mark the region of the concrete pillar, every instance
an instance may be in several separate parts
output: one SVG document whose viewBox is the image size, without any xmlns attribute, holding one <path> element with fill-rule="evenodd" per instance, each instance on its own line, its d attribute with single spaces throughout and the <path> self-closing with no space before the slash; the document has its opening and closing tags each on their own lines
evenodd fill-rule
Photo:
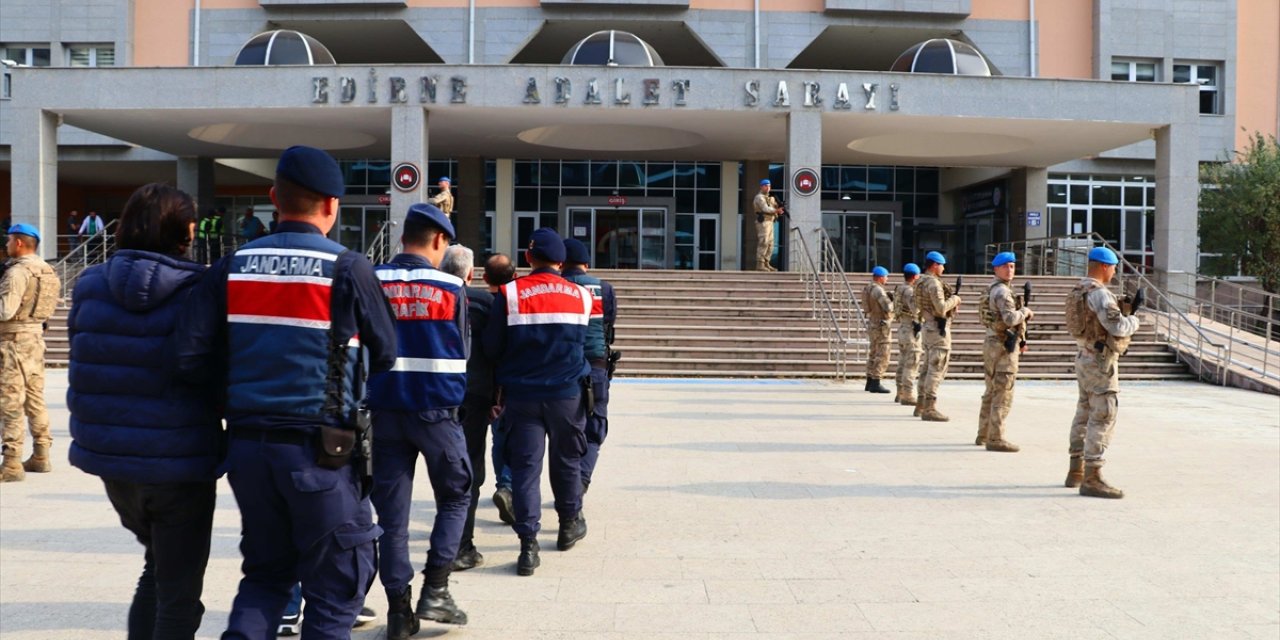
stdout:
<svg viewBox="0 0 1280 640">
<path fill-rule="evenodd" d="M 1021 198 L 1014 201 L 1014 206 L 1011 212 L 1011 230 L 1016 238 L 1019 228 L 1023 232 L 1022 239 L 1049 238 L 1048 194 L 1047 190 L 1048 172 L 1046 168 L 1029 167 L 1015 171 L 1013 176 L 1015 192 L 1020 191 Z M 1029 226 L 1027 212 L 1039 212 L 1040 226 Z"/>
<path fill-rule="evenodd" d="M 177 161 L 177 188 L 191 195 L 196 205 L 197 212 L 202 215 L 214 206 L 215 188 L 215 176 L 214 159 L 205 157 L 179 157 Z M 228 212 L 233 216 L 240 212 Z"/>
<path fill-rule="evenodd" d="M 1156 147 L 1156 165 L 1154 261 L 1156 268 L 1168 274 L 1167 286 L 1171 292 L 1194 296 L 1193 277 L 1197 267 L 1198 241 L 1198 192 L 1199 188 L 1198 167 L 1198 116 L 1193 115 L 1187 121 L 1170 124 L 1155 131 Z"/>
<path fill-rule="evenodd" d="M 57 236 L 59 229 L 57 211 L 57 165 L 58 161 L 57 130 L 61 120 L 60 115 L 38 109 L 11 109 L 12 136 L 10 172 L 11 178 L 11 202 L 12 222 L 32 224 L 38 229 L 42 237 L 48 240 L 40 243 L 40 255 L 50 261 L 57 256 Z"/>
<path fill-rule="evenodd" d="M 484 177 L 484 159 L 476 157 L 458 158 L 458 175 L 452 176 L 459 188 L 455 194 L 455 205 L 452 221 L 458 234 L 458 242 L 474 251 L 477 261 L 484 255 L 482 234 L 485 216 L 484 203 L 485 192 Z"/>
<path fill-rule="evenodd" d="M 735 161 L 721 163 L 721 223 L 719 227 L 720 235 L 719 239 L 720 257 L 719 270 L 739 271 L 742 253 L 739 241 L 742 218 L 739 197 L 739 164 Z"/>
<path fill-rule="evenodd" d="M 393 168 L 406 161 L 418 167 L 420 179 L 416 188 L 406 192 L 392 184 L 389 219 L 402 227 L 409 207 L 413 204 L 423 202 L 427 199 L 427 187 L 431 178 L 426 174 L 428 159 L 428 116 L 426 110 L 416 105 L 392 107 L 391 148 L 391 164 Z M 395 181 L 394 174 L 391 181 Z"/>
<path fill-rule="evenodd" d="M 494 248 L 496 252 L 507 254 L 515 262 L 514 247 L 515 216 L 514 209 L 514 159 L 496 159 L 496 190 L 494 232 Z"/>
<path fill-rule="evenodd" d="M 788 184 L 782 186 L 787 190 L 786 211 L 789 217 L 782 233 L 783 238 L 788 238 L 787 227 L 799 227 L 801 235 L 809 250 L 814 252 L 813 258 L 816 265 L 818 261 L 817 253 L 819 245 L 817 230 L 821 227 L 821 188 L 807 196 L 796 194 L 790 179 L 799 169 L 808 168 L 821 175 L 822 115 L 819 111 L 802 111 L 789 114 L 786 168 Z M 792 256 L 800 247 L 787 247 Z"/>
<path fill-rule="evenodd" d="M 758 185 L 760 181 L 769 177 L 769 161 L 752 160 L 744 163 L 743 180 L 743 188 L 741 194 L 740 210 L 742 214 L 740 218 L 741 240 L 738 244 L 740 253 L 739 262 L 743 270 L 753 270 L 757 269 L 756 260 L 756 249 L 758 241 L 755 223 L 754 209 L 752 202 L 758 191 Z M 785 194 L 785 185 L 775 185 L 779 192 Z"/>
</svg>

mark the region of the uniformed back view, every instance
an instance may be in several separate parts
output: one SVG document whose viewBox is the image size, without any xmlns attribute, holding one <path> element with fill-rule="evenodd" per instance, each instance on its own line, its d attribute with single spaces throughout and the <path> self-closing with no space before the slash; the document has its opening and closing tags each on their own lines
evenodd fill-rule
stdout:
<svg viewBox="0 0 1280 640">
<path fill-rule="evenodd" d="M 896 378 L 897 392 L 896 401 L 903 405 L 914 406 L 917 401 L 915 389 L 921 355 L 920 334 L 922 328 L 918 308 L 915 302 L 915 283 L 919 280 L 920 269 L 915 263 L 907 263 L 903 268 L 904 283 L 898 285 L 893 298 L 894 308 L 894 320 L 898 322 L 897 337 L 899 352 Z"/>
<path fill-rule="evenodd" d="M 582 460 L 582 490 L 585 495 L 591 483 L 599 457 L 600 449 L 608 433 L 608 407 L 610 387 L 609 358 L 609 346 L 613 343 L 617 309 L 616 295 L 611 284 L 588 273 L 590 254 L 585 244 L 573 238 L 566 238 L 564 242 L 566 255 L 565 267 L 562 274 L 565 279 L 585 287 L 592 295 L 593 301 L 590 319 L 586 333 L 585 355 L 591 367 L 593 410 L 587 418 L 586 434 L 587 448 Z"/>
</svg>

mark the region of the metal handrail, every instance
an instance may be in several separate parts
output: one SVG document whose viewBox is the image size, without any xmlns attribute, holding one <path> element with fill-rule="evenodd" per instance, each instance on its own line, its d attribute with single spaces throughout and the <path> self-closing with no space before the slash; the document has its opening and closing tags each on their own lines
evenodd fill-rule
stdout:
<svg viewBox="0 0 1280 640">
<path fill-rule="evenodd" d="M 843 286 L 847 309 L 846 317 L 856 321 L 856 327 L 850 327 L 850 334 L 856 331 L 860 338 L 855 338 L 851 336 L 850 343 L 857 346 L 857 359 L 864 359 L 869 356 L 869 331 L 867 319 L 858 296 L 855 292 L 833 243 L 825 228 L 818 226 L 815 230 L 818 234 L 821 243 L 820 250 L 820 260 L 823 272 L 836 278 Z M 867 353 L 862 352 L 862 347 L 867 347 Z"/>
<path fill-rule="evenodd" d="M 116 251 L 116 237 L 113 232 L 119 220 L 111 220 L 105 224 L 101 230 L 89 237 L 52 265 L 61 282 L 60 298 L 67 303 L 80 274 L 89 267 L 102 263 Z"/>
<path fill-rule="evenodd" d="M 820 333 L 827 347 L 828 359 L 836 365 L 836 381 L 843 382 L 847 376 L 847 346 L 849 342 L 841 328 L 839 318 L 821 273 L 814 262 L 812 253 L 799 228 L 794 226 L 790 230 L 791 239 L 790 271 L 803 273 L 806 290 L 806 297 L 811 301 L 811 312 L 815 318 L 826 320 L 820 324 Z M 799 247 L 801 251 L 795 251 L 794 247 Z"/>
<path fill-rule="evenodd" d="M 371 241 L 366 253 L 367 257 L 372 264 L 376 265 L 384 263 L 392 257 L 391 248 L 393 245 L 391 231 L 399 223 L 394 220 L 388 220 Z"/>
</svg>

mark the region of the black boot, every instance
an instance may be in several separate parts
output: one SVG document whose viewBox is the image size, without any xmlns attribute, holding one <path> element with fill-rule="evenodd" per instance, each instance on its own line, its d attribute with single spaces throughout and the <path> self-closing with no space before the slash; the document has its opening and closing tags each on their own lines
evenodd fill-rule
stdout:
<svg viewBox="0 0 1280 640">
<path fill-rule="evenodd" d="M 424 572 L 425 577 L 423 590 L 418 601 L 415 614 L 419 618 L 447 624 L 465 625 L 467 621 L 467 615 L 459 609 L 448 590 L 448 578 L 450 571 L 449 566 L 439 567 L 428 566 Z"/>
<path fill-rule="evenodd" d="M 882 385 L 879 379 L 868 379 L 866 390 L 873 393 L 890 393 L 892 391 Z"/>
<path fill-rule="evenodd" d="M 521 539 L 521 549 L 517 565 L 517 574 L 523 576 L 532 576 L 536 568 L 540 566 L 539 547 L 537 540 L 533 538 L 528 539 Z"/>
<path fill-rule="evenodd" d="M 411 604 L 411 586 L 406 586 L 402 593 L 387 592 L 389 607 L 387 617 L 386 636 L 388 640 L 405 640 L 419 631 L 419 621 L 415 616 Z"/>
<path fill-rule="evenodd" d="M 483 555 L 473 545 L 466 549 L 459 551 L 451 566 L 452 571 L 463 571 L 483 565 L 484 561 Z"/>
<path fill-rule="evenodd" d="M 557 549 L 561 551 L 566 551 L 570 549 L 580 540 L 586 536 L 587 532 L 587 524 L 580 510 L 576 516 L 570 519 L 561 518 L 557 545 Z"/>
<path fill-rule="evenodd" d="M 868 377 L 864 386 L 864 391 L 870 392 L 871 391 L 871 387 L 872 379 L 869 378 Z"/>
</svg>

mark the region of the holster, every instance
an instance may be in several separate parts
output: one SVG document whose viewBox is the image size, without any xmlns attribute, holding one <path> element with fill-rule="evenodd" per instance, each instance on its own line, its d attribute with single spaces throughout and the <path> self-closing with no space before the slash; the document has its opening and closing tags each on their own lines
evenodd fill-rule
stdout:
<svg viewBox="0 0 1280 640">
<path fill-rule="evenodd" d="M 756 222 L 758 223 L 762 223 L 766 220 L 763 214 L 757 213 L 756 216 Z"/>
<path fill-rule="evenodd" d="M 922 329 L 922 323 L 914 321 L 911 323 L 913 334 L 913 336 L 918 337 Z"/>
<path fill-rule="evenodd" d="M 1012 329 L 1006 329 L 1005 332 L 1006 338 L 1003 344 L 1006 352 L 1012 354 L 1017 350 L 1019 341 L 1019 336 L 1018 332 Z"/>
<path fill-rule="evenodd" d="M 356 431 L 344 426 L 335 427 L 327 425 L 320 427 L 317 433 L 316 462 L 318 466 L 328 469 L 340 469 L 348 464 L 356 448 Z"/>
<path fill-rule="evenodd" d="M 947 333 L 947 317 L 935 317 L 934 319 L 941 337 L 946 337 Z"/>
<path fill-rule="evenodd" d="M 610 349 L 608 354 L 606 367 L 608 379 L 612 379 L 617 369 L 617 366 L 622 356 L 622 352 Z"/>
<path fill-rule="evenodd" d="M 583 391 L 583 398 L 586 404 L 586 412 L 589 416 L 594 413 L 595 403 L 594 386 L 589 376 L 585 376 L 578 379 Z"/>
</svg>

